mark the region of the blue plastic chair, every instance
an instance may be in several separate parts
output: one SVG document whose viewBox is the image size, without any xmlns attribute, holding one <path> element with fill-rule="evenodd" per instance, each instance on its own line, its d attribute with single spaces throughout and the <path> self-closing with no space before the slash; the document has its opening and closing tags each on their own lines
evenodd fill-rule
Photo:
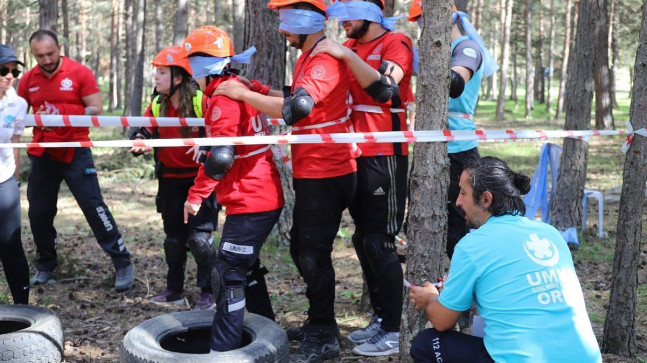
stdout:
<svg viewBox="0 0 647 363">
<path fill-rule="evenodd" d="M 562 150 L 561 146 L 549 143 L 545 143 L 541 148 L 540 157 L 531 182 L 531 188 L 528 194 L 523 198 L 526 205 L 526 212 L 525 216 L 530 219 L 534 219 L 538 210 L 539 210 L 542 222 L 550 223 L 550 208 L 554 198 L 559 168 L 559 163 Z M 582 201 L 583 206 L 582 225 L 582 229 L 586 228 L 587 215 L 588 209 L 588 198 L 596 198 L 598 201 L 598 237 L 606 237 L 607 233 L 603 231 L 603 196 L 601 192 L 594 190 L 585 189 Z M 577 234 L 574 228 L 570 228 L 562 232 L 567 242 L 579 245 L 577 238 Z M 548 178 L 550 170 L 550 180 Z"/>
</svg>

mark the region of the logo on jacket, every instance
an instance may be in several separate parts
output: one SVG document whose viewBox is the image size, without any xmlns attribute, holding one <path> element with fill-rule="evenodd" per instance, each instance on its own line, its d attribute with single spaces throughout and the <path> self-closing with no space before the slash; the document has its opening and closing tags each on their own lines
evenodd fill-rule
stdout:
<svg viewBox="0 0 647 363">
<path fill-rule="evenodd" d="M 6 128 L 10 128 L 13 123 L 15 119 L 15 116 L 11 115 L 6 115 L 4 119 L 4 125 L 2 125 Z"/>
<path fill-rule="evenodd" d="M 70 78 L 65 78 L 65 79 L 61 81 L 61 86 L 60 90 L 63 91 L 73 91 L 73 87 L 72 89 L 73 84 L 72 80 L 68 79 Z"/>
<path fill-rule="evenodd" d="M 559 260 L 559 252 L 553 242 L 546 238 L 540 239 L 537 234 L 529 234 L 530 241 L 524 242 L 523 246 L 526 253 L 531 260 L 539 265 L 547 267 L 554 266 Z"/>
<path fill-rule="evenodd" d="M 316 65 L 312 68 L 311 72 L 311 76 L 316 79 L 321 79 L 325 77 L 326 73 L 326 71 L 324 67 L 320 65 Z"/>
<path fill-rule="evenodd" d="M 39 88 L 37 85 L 36 87 L 32 87 L 27 90 L 31 93 L 35 92 L 39 90 Z"/>
<path fill-rule="evenodd" d="M 219 119 L 221 115 L 221 111 L 219 107 L 213 107 L 211 111 L 211 120 L 214 121 L 218 120 Z"/>
</svg>

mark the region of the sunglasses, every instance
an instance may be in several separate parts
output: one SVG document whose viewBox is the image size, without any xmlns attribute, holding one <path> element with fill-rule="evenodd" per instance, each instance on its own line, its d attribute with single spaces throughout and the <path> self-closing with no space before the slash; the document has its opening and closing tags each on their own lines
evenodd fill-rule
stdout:
<svg viewBox="0 0 647 363">
<path fill-rule="evenodd" d="M 4 77 L 10 73 L 10 71 L 14 78 L 18 78 L 18 77 L 21 73 L 21 71 L 15 68 L 14 69 L 10 69 L 7 67 L 0 67 L 0 76 Z"/>
</svg>

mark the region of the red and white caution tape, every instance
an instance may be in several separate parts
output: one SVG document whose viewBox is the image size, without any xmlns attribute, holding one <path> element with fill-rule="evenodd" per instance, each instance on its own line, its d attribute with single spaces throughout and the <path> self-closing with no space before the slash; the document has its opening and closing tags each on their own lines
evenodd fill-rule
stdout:
<svg viewBox="0 0 647 363">
<path fill-rule="evenodd" d="M 2 143 L 0 147 L 18 148 L 35 147 L 129 147 L 135 146 L 166 147 L 195 146 L 232 145 L 292 144 L 360 143 L 437 142 L 476 140 L 480 141 L 525 139 L 532 140 L 558 138 L 583 138 L 593 136 L 626 135 L 628 131 L 622 130 L 478 130 L 464 130 L 456 131 L 444 130 L 442 131 L 410 131 L 359 133 L 307 134 L 296 135 L 292 134 L 280 135 L 229 137 L 175 139 L 127 140 L 95 141 L 69 142 L 23 143 Z M 642 129 L 635 132 L 642 133 Z"/>
<path fill-rule="evenodd" d="M 204 118 L 199 118 L 156 117 L 136 116 L 99 116 L 77 115 L 30 115 L 25 118 L 25 126 L 54 127 L 153 127 L 171 127 L 204 126 Z M 268 118 L 268 125 L 285 125 L 284 119 Z"/>
</svg>

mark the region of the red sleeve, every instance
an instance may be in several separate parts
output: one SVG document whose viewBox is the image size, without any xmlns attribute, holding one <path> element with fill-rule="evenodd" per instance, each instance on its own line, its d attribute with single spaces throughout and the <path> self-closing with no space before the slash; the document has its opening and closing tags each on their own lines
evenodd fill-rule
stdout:
<svg viewBox="0 0 647 363">
<path fill-rule="evenodd" d="M 206 198 L 210 196 L 218 182 L 210 178 L 205 174 L 203 165 L 201 165 L 196 176 L 194 180 L 194 185 L 190 188 L 188 194 L 187 199 L 188 203 L 200 205 Z"/>
<path fill-rule="evenodd" d="M 80 93 L 82 98 L 84 97 L 98 93 L 100 90 L 97 83 L 95 78 L 91 70 L 84 66 L 80 66 L 78 72 L 78 80 L 81 87 Z"/>
<path fill-rule="evenodd" d="M 413 69 L 412 65 L 413 59 L 412 43 L 407 35 L 396 33 L 391 38 L 388 44 L 385 44 L 382 59 L 386 61 L 390 61 L 397 64 L 401 67 L 405 74 L 412 73 Z"/>
<path fill-rule="evenodd" d="M 293 89 L 301 87 L 305 89 L 313 99 L 315 104 L 334 90 L 340 84 L 340 75 L 347 75 L 345 64 L 327 54 L 321 53 L 312 57 L 312 60 L 305 60 L 306 63 L 302 78 L 295 82 Z"/>
<path fill-rule="evenodd" d="M 205 115 L 205 125 L 209 125 L 208 132 L 210 137 L 227 136 L 241 136 L 239 124 L 241 116 L 240 103 L 224 96 L 215 96 L 210 99 L 207 115 Z"/>
</svg>

